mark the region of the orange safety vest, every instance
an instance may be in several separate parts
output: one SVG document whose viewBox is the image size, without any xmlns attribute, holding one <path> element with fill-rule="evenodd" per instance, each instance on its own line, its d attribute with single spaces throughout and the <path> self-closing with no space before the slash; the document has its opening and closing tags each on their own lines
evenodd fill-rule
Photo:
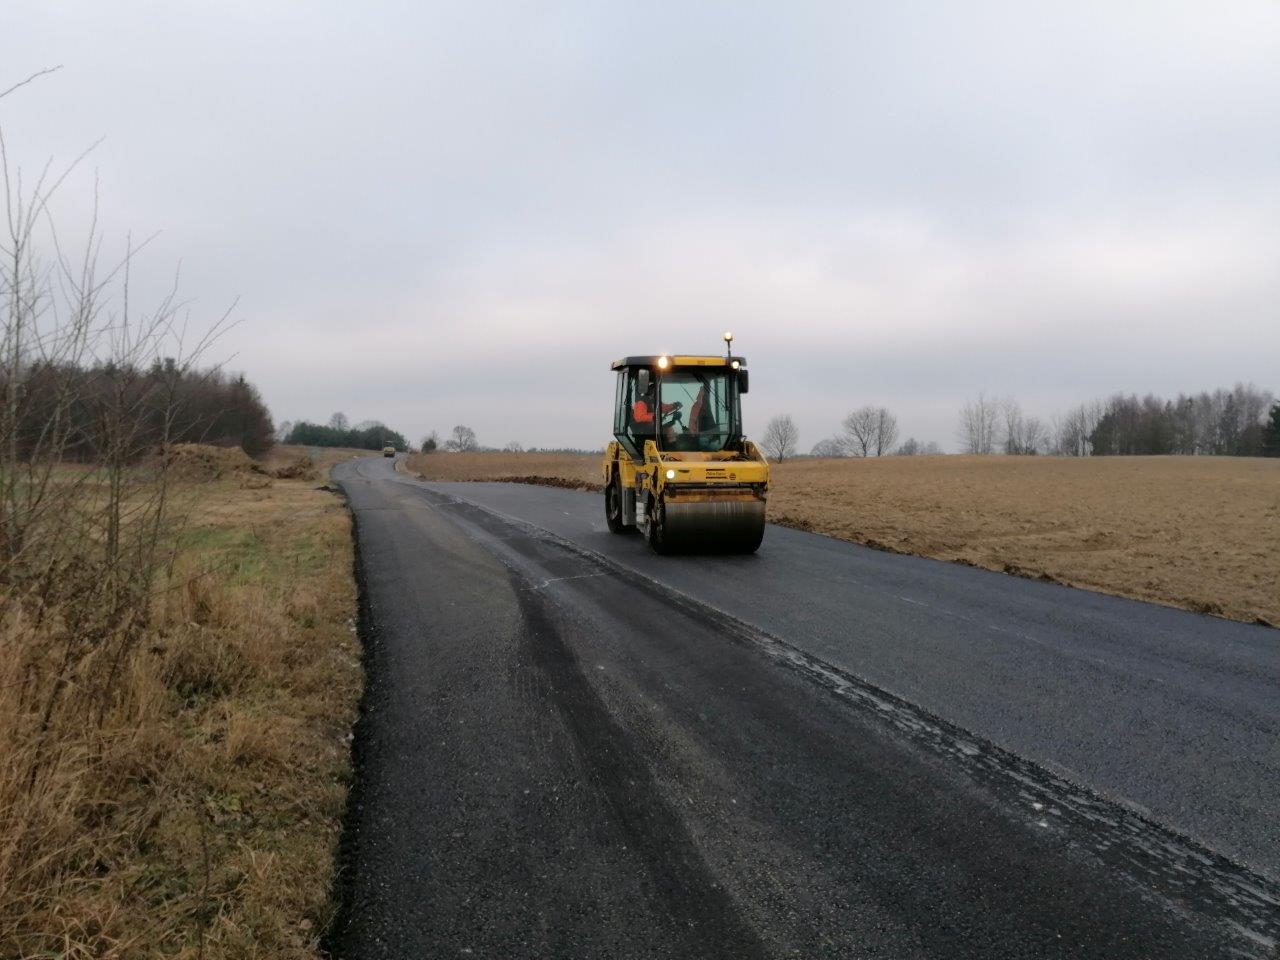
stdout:
<svg viewBox="0 0 1280 960">
<path fill-rule="evenodd" d="M 633 420 L 638 423 L 642 423 L 649 424 L 653 423 L 654 417 L 653 412 L 645 399 L 639 399 L 633 405 Z M 663 415 L 676 409 L 678 404 L 672 403 L 661 405 Z"/>
</svg>

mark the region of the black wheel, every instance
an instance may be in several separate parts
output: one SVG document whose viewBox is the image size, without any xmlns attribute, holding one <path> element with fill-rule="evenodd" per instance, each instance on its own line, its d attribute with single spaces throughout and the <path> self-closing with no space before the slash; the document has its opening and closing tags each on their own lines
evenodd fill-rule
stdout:
<svg viewBox="0 0 1280 960">
<path fill-rule="evenodd" d="M 656 554 L 664 555 L 670 552 L 669 544 L 666 537 L 665 508 L 663 497 L 658 497 L 651 505 L 647 516 L 646 537 L 651 548 Z"/>
<path fill-rule="evenodd" d="M 623 520 L 621 485 L 616 474 L 605 487 L 605 513 L 607 525 L 610 532 L 617 534 L 625 533 L 628 529 Z"/>
</svg>

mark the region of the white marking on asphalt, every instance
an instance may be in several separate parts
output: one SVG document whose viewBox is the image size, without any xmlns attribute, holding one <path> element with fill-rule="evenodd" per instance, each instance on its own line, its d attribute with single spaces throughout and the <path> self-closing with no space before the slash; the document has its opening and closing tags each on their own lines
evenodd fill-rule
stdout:
<svg viewBox="0 0 1280 960">
<path fill-rule="evenodd" d="M 538 590 L 546 587 L 554 583 L 592 578 L 601 577 L 608 575 L 604 572 L 596 572 L 592 573 L 554 578 L 544 580 L 532 589 Z"/>
</svg>

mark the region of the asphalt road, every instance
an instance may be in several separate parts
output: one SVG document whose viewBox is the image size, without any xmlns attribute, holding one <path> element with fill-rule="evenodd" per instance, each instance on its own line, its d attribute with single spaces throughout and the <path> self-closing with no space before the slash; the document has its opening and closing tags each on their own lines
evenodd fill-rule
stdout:
<svg viewBox="0 0 1280 960">
<path fill-rule="evenodd" d="M 330 942 L 338 957 L 1272 957 L 1280 933 L 1278 703 L 1280 643 L 1276 632 L 947 564 L 891 555 L 771 526 L 756 557 L 653 558 L 639 539 L 606 533 L 597 495 L 502 484 L 421 484 L 370 458 L 335 469 L 357 519 L 369 687 L 356 741 L 358 776 L 345 842 L 345 907 Z"/>
</svg>

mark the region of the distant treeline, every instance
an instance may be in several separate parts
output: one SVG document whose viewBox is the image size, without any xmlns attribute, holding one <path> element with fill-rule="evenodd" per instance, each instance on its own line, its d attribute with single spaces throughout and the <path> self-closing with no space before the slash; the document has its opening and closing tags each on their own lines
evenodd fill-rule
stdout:
<svg viewBox="0 0 1280 960">
<path fill-rule="evenodd" d="M 1089 438 L 1092 454 L 1097 455 L 1155 455 L 1164 454 L 1250 456 L 1279 455 L 1280 406 L 1273 408 L 1273 395 L 1252 386 L 1238 385 L 1231 390 L 1217 390 L 1169 400 L 1150 395 L 1144 397 L 1117 395 L 1106 401 Z"/>
<path fill-rule="evenodd" d="M 250 456 L 259 456 L 273 445 L 272 419 L 256 388 L 242 376 L 230 376 L 217 369 L 194 369 L 166 359 L 146 367 L 109 363 L 86 366 L 37 362 L 22 371 L 17 385 L 22 401 L 15 404 L 12 429 L 20 456 L 28 457 L 55 447 L 66 460 L 95 460 L 115 451 L 127 458 L 140 457 L 166 443 L 189 442 L 239 446 Z M 0 374 L 0 397 L 10 397 L 7 375 Z"/>
<path fill-rule="evenodd" d="M 452 430 L 448 438 L 442 441 L 438 433 L 434 430 L 420 441 L 419 452 L 430 453 L 440 450 L 447 452 L 518 453 L 568 454 L 600 454 L 604 446 L 591 450 L 568 447 L 525 447 L 518 441 L 510 441 L 500 448 L 480 444 L 474 430 L 466 425 L 457 425 Z"/>
<path fill-rule="evenodd" d="M 1086 402 L 1047 420 L 1025 413 L 1016 398 L 979 395 L 966 401 L 959 411 L 956 432 L 962 454 L 1089 456 L 1124 455 L 1195 455 L 1280 457 L 1280 405 L 1270 391 L 1239 383 L 1233 387 L 1168 399 L 1149 394 L 1144 397 L 1117 393 L 1108 399 Z M 897 446 L 898 422 L 889 409 L 867 404 L 844 417 L 841 433 L 818 441 L 809 455 L 816 457 L 863 457 L 940 453 L 937 443 L 923 443 L 910 438 Z M 761 441 L 770 457 L 778 461 L 797 454 L 798 431 L 792 418 L 784 413 L 771 419 Z"/>
<path fill-rule="evenodd" d="M 1232 388 L 1177 395 L 1174 399 L 1120 394 L 1080 405 L 1047 421 L 1024 415 L 1016 399 L 982 396 L 966 401 L 960 413 L 957 435 L 963 452 L 974 454 L 1027 454 L 1046 453 L 1064 456 L 1159 455 L 1280 456 L 1280 406 L 1270 391 L 1239 383 Z"/>
<path fill-rule="evenodd" d="M 359 424 L 354 427 L 324 425 L 303 421 L 293 424 L 285 437 L 284 443 L 320 447 L 335 447 L 370 450 L 379 450 L 388 445 L 394 446 L 397 450 L 404 451 L 408 449 L 408 442 L 402 434 L 379 423 Z"/>
</svg>

